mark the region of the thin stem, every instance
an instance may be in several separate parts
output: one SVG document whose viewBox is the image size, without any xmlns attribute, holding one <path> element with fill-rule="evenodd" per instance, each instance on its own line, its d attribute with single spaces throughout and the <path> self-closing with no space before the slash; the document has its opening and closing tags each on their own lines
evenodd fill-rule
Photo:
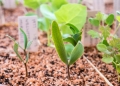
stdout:
<svg viewBox="0 0 120 86">
<path fill-rule="evenodd" d="M 25 61 L 24 64 L 26 73 L 26 77 L 28 77 L 28 73 L 27 66 L 27 62 Z M 28 58 L 26 57 L 27 56 L 27 52 L 24 48 L 24 53 L 25 57 L 27 58 L 24 59 Z"/>
<path fill-rule="evenodd" d="M 27 67 L 27 63 L 24 63 L 26 73 L 26 77 L 28 77 Z"/>
<path fill-rule="evenodd" d="M 69 65 L 67 65 L 67 68 L 68 78 L 70 81 L 70 76 Z"/>
</svg>

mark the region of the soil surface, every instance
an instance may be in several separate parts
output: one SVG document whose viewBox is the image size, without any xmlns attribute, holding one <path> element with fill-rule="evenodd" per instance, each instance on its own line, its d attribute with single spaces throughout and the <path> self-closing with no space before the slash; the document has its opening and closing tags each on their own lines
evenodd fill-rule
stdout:
<svg viewBox="0 0 120 86">
<path fill-rule="evenodd" d="M 102 59 L 101 53 L 97 51 L 98 50 L 94 47 L 91 48 L 89 47 L 90 48 L 86 47 L 85 52 L 85 56 L 87 56 L 89 60 L 93 63 L 104 76 L 115 86 L 120 86 L 120 83 L 116 82 L 118 81 L 117 76 L 117 75 L 116 71 L 112 65 L 113 64 L 107 64 L 103 62 L 102 62 L 101 58 Z"/>
<path fill-rule="evenodd" d="M 8 27 L 1 27 L 0 30 L 0 70 L 0 84 L 4 84 L 10 86 L 107 86 L 103 79 L 98 75 L 98 74 L 90 65 L 86 60 L 82 58 L 78 60 L 75 64 L 70 67 L 71 80 L 68 80 L 67 77 L 66 66 L 59 58 L 54 48 L 50 47 L 47 47 L 47 38 L 45 33 L 41 32 L 39 32 L 39 38 L 41 42 L 41 46 L 39 47 L 39 51 L 35 53 L 32 53 L 31 52 L 29 61 L 27 65 L 28 66 L 29 78 L 25 78 L 25 71 L 24 66 L 16 56 L 13 51 L 12 46 L 13 48 L 13 42 L 5 35 L 7 34 L 11 36 L 17 40 L 18 38 L 18 31 L 17 27 L 10 26 Z M 23 55 L 22 52 L 21 54 Z"/>
<path fill-rule="evenodd" d="M 25 13 L 23 8 L 21 6 L 17 8 L 21 8 L 13 11 L 7 10 L 4 11 L 6 21 L 10 22 L 14 22 L 12 23 L 13 24 L 9 23 L 0 27 L 0 84 L 3 84 L 9 86 L 108 86 L 105 82 L 98 74 L 90 65 L 84 58 L 79 58 L 77 62 L 70 66 L 70 72 L 71 80 L 68 80 L 67 77 L 66 66 L 59 58 L 54 48 L 50 47 L 47 47 L 47 38 L 45 33 L 40 31 L 39 32 L 39 37 L 38 39 L 40 40 L 41 44 L 39 47 L 39 48 L 38 52 L 30 54 L 30 58 L 27 65 L 28 66 L 28 70 L 29 78 L 26 78 L 25 75 L 25 71 L 23 63 L 21 63 L 19 59 L 18 59 L 13 51 L 13 42 L 7 37 L 6 36 L 7 34 L 11 36 L 15 39 L 18 40 L 18 31 L 17 24 L 15 23 L 13 23 L 17 21 L 17 16 L 22 15 Z M 117 82 L 117 78 L 116 73 L 114 69 L 111 64 L 106 64 L 102 62 L 101 61 L 101 57 L 99 53 L 97 52 L 95 48 L 85 48 L 85 56 L 88 56 L 88 59 L 96 66 L 97 66 L 100 71 L 111 81 L 114 86 L 119 86 L 119 84 Z M 20 54 L 23 55 L 23 53 Z"/>
</svg>

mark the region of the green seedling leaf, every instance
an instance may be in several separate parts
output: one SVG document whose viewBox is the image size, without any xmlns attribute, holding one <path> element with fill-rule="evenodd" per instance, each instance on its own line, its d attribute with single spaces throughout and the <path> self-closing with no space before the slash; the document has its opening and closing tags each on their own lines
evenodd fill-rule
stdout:
<svg viewBox="0 0 120 86">
<path fill-rule="evenodd" d="M 65 49 L 62 38 L 58 25 L 56 21 L 53 21 L 52 24 L 52 36 L 55 47 L 58 54 L 61 60 L 66 64 L 68 64 L 67 55 L 66 51 L 65 50 Z"/>
<path fill-rule="evenodd" d="M 120 16 L 116 16 L 117 21 L 120 22 Z"/>
<path fill-rule="evenodd" d="M 110 40 L 109 45 L 110 43 L 110 46 L 118 49 L 119 51 L 120 49 L 120 38 L 112 38 L 114 39 Z"/>
<path fill-rule="evenodd" d="M 108 51 L 107 50 L 107 49 L 106 45 L 102 44 L 97 44 L 97 49 L 102 52 Z"/>
<path fill-rule="evenodd" d="M 93 38 L 99 38 L 100 37 L 99 33 L 93 30 L 89 30 L 87 33 Z"/>
<path fill-rule="evenodd" d="M 103 40 L 103 44 L 106 44 L 104 45 L 109 46 L 108 42 L 106 41 L 108 40 Z"/>
<path fill-rule="evenodd" d="M 70 43 L 74 46 L 77 44 L 75 40 L 71 37 L 66 37 L 68 38 L 65 38 L 62 40 Z"/>
<path fill-rule="evenodd" d="M 73 34 L 73 33 L 69 26 L 65 24 L 66 25 L 62 25 L 61 24 L 60 29 L 62 33 L 62 35 L 65 34 Z"/>
<path fill-rule="evenodd" d="M 27 44 L 27 48 L 25 49 L 28 49 L 31 45 L 33 41 L 29 41 Z"/>
<path fill-rule="evenodd" d="M 28 40 L 27 36 L 24 31 L 20 28 L 21 33 L 23 34 L 24 40 L 24 49 L 26 49 L 27 48 Z"/>
<path fill-rule="evenodd" d="M 40 5 L 40 3 L 41 5 L 40 0 L 24 0 L 24 5 L 28 7 L 33 9 L 37 9 Z"/>
<path fill-rule="evenodd" d="M 62 5 L 60 9 L 58 9 L 55 13 L 57 20 L 58 23 L 61 24 L 65 24 L 69 23 L 77 27 L 77 29 L 78 27 L 80 31 L 84 25 L 86 21 L 87 14 L 87 10 L 85 6 L 78 4 L 64 4 L 66 5 Z"/>
<path fill-rule="evenodd" d="M 65 0 L 52 0 L 52 5 L 53 9 L 57 10 L 58 9 L 63 5 L 69 3 Z"/>
<path fill-rule="evenodd" d="M 14 52 L 15 52 L 17 56 L 20 60 L 21 61 L 23 62 L 23 60 L 19 54 L 18 51 L 18 46 L 20 46 L 16 43 L 14 43 Z"/>
<path fill-rule="evenodd" d="M 120 62 L 120 54 L 117 54 L 115 57 L 116 60 L 119 64 Z"/>
<path fill-rule="evenodd" d="M 78 41 L 77 45 L 76 45 L 71 53 L 70 60 L 69 61 L 69 65 L 73 64 L 76 60 L 82 56 L 84 52 L 84 48 L 80 41 Z"/>
<path fill-rule="evenodd" d="M 99 29 L 101 32 L 105 40 L 107 39 L 108 36 L 109 38 L 110 32 L 110 27 L 106 26 L 104 28 L 102 25 Z"/>
<path fill-rule="evenodd" d="M 75 34 L 79 32 L 79 31 L 76 26 L 72 25 L 74 24 L 67 23 L 66 25 L 68 25 L 73 33 Z"/>
<path fill-rule="evenodd" d="M 56 20 L 56 18 L 53 12 L 52 11 L 51 7 L 50 6 L 46 4 L 42 4 L 40 7 L 40 10 L 42 14 L 45 18 L 47 18 L 51 20 Z"/>
<path fill-rule="evenodd" d="M 104 20 L 103 19 L 103 15 L 104 17 L 103 13 L 99 12 L 96 14 L 96 19 L 100 21 Z"/>
<path fill-rule="evenodd" d="M 107 63 L 111 63 L 113 61 L 113 57 L 105 56 L 107 57 L 103 57 L 102 60 L 103 62 Z"/>
<path fill-rule="evenodd" d="M 69 61 L 71 53 L 74 48 L 75 47 L 71 44 L 65 44 L 65 49 L 67 53 L 67 58 Z"/>
<path fill-rule="evenodd" d="M 89 18 L 89 22 L 93 25 L 95 26 L 99 26 L 100 25 L 100 21 L 97 19 L 93 18 Z"/>
<path fill-rule="evenodd" d="M 27 63 L 30 56 L 29 57 L 29 52 L 27 52 L 26 59 L 26 63 Z"/>
<path fill-rule="evenodd" d="M 114 21 L 114 16 L 115 15 L 111 14 L 107 17 L 106 22 L 108 25 L 112 25 Z"/>
<path fill-rule="evenodd" d="M 79 43 L 77 42 L 81 40 L 81 36 L 82 32 L 81 32 L 78 33 L 73 35 L 73 37 L 76 42 L 77 43 Z"/>
</svg>

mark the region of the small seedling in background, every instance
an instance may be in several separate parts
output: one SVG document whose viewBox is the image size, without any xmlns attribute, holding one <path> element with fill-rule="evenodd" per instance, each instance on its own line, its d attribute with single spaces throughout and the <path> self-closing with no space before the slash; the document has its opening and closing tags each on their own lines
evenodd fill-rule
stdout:
<svg viewBox="0 0 120 86">
<path fill-rule="evenodd" d="M 76 62 L 77 59 L 82 56 L 83 52 L 84 52 L 84 48 L 80 41 L 77 39 L 76 38 L 76 42 L 74 38 L 70 37 L 69 37 L 63 40 L 65 40 L 69 42 L 74 45 L 74 47 L 71 53 L 68 54 L 66 50 L 65 49 L 64 43 L 63 42 L 62 35 L 61 35 L 59 27 L 56 21 L 53 21 L 52 26 L 52 36 L 55 47 L 58 54 L 61 60 L 65 63 L 67 67 L 68 79 L 70 79 L 70 75 L 69 70 L 70 65 L 71 65 Z M 75 28 L 75 26 L 74 29 L 71 30 L 75 32 L 77 31 Z M 69 24 L 70 26 L 72 25 L 70 24 Z M 78 37 L 79 39 L 79 36 Z"/>
<path fill-rule="evenodd" d="M 26 34 L 21 28 L 20 30 L 23 35 L 24 39 L 24 48 L 23 48 L 12 38 L 13 37 L 7 36 L 14 41 L 14 48 L 13 46 L 14 51 L 19 59 L 20 59 L 21 63 L 22 61 L 25 67 L 26 77 L 28 77 L 27 63 L 29 59 L 29 52 L 26 50 L 29 49 L 29 48 L 32 43 L 32 41 L 28 41 L 28 39 Z M 23 51 L 25 56 L 25 60 L 22 58 L 18 51 L 18 48 L 21 48 Z"/>
<path fill-rule="evenodd" d="M 97 13 L 95 18 L 90 18 L 89 20 L 91 24 L 95 26 L 99 26 L 99 32 L 93 31 L 95 30 L 91 30 L 87 33 L 93 37 L 91 38 L 99 38 L 100 40 L 100 42 L 96 45 L 98 46 L 96 46 L 99 51 L 103 53 L 102 58 L 103 56 L 102 60 L 103 62 L 108 63 L 112 63 L 114 68 L 116 69 L 118 76 L 118 82 L 120 82 L 120 39 L 117 35 L 116 33 L 118 30 L 120 26 L 120 16 L 116 16 L 117 22 L 118 20 L 118 25 L 114 32 L 115 33 L 111 33 L 111 29 L 113 29 L 109 27 L 112 25 L 113 25 L 114 20 L 114 16 L 113 14 L 107 15 L 103 14 L 99 12 L 100 13 Z M 102 21 L 102 25 L 101 23 Z"/>
</svg>

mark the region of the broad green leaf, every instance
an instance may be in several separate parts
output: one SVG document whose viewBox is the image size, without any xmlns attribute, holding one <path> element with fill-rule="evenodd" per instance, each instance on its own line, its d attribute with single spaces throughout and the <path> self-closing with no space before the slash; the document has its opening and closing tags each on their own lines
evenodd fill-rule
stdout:
<svg viewBox="0 0 120 86">
<path fill-rule="evenodd" d="M 20 28 L 21 33 L 23 34 L 24 40 L 24 49 L 28 48 L 27 47 L 28 39 L 26 33 Z"/>
<path fill-rule="evenodd" d="M 75 34 L 79 32 L 79 31 L 76 26 L 72 25 L 74 24 L 67 23 L 66 25 L 68 25 L 73 33 Z"/>
<path fill-rule="evenodd" d="M 18 51 L 18 46 L 20 46 L 16 43 L 14 43 L 14 52 L 15 52 L 17 56 L 20 60 L 21 61 L 23 62 L 23 60 L 19 54 Z"/>
<path fill-rule="evenodd" d="M 60 31 L 61 29 L 62 34 L 73 34 L 73 33 L 68 25 L 65 24 L 65 25 L 60 26 Z"/>
<path fill-rule="evenodd" d="M 109 37 L 111 28 L 107 26 L 103 27 L 102 25 L 99 29 L 103 36 L 106 41 L 107 37 Z"/>
<path fill-rule="evenodd" d="M 89 18 L 89 22 L 93 25 L 95 26 L 99 26 L 100 25 L 100 21 L 97 19 L 93 18 Z"/>
<path fill-rule="evenodd" d="M 99 38 L 100 36 L 98 32 L 93 30 L 89 30 L 87 33 L 93 38 Z"/>
<path fill-rule="evenodd" d="M 33 9 L 37 9 L 40 5 L 40 3 L 41 5 L 40 0 L 24 0 L 24 5 L 28 7 Z"/>
<path fill-rule="evenodd" d="M 107 40 L 103 40 L 103 42 L 101 42 L 107 46 L 109 46 L 109 42 L 108 44 Z"/>
<path fill-rule="evenodd" d="M 120 22 L 120 16 L 116 16 L 117 21 Z"/>
<path fill-rule="evenodd" d="M 69 3 L 65 0 L 52 0 L 52 5 L 53 9 L 57 10 L 58 9 L 63 5 Z"/>
<path fill-rule="evenodd" d="M 120 62 L 120 54 L 117 54 L 115 57 L 116 60 L 119 64 Z"/>
<path fill-rule="evenodd" d="M 60 9 L 58 9 L 55 13 L 57 20 L 59 24 L 65 24 L 69 23 L 72 24 L 78 28 L 80 29 L 78 30 L 81 30 L 86 21 L 87 11 L 86 7 L 82 5 L 78 4 L 64 4 L 66 5 L 62 5 Z"/>
<path fill-rule="evenodd" d="M 33 41 L 29 41 L 27 44 L 27 48 L 25 49 L 28 49 L 31 45 Z"/>
<path fill-rule="evenodd" d="M 25 16 L 31 16 L 36 15 L 36 14 L 32 12 L 27 12 L 29 13 L 25 14 Z"/>
<path fill-rule="evenodd" d="M 67 58 L 69 61 L 71 53 L 74 48 L 75 47 L 71 44 L 65 44 L 65 49 L 67 53 Z"/>
<path fill-rule="evenodd" d="M 113 57 L 106 56 L 105 55 L 102 59 L 103 62 L 107 63 L 111 63 L 113 61 Z"/>
<path fill-rule="evenodd" d="M 81 36 L 82 32 L 80 32 L 78 33 L 73 35 L 73 37 L 77 44 L 79 40 L 80 42 L 81 40 Z"/>
<path fill-rule="evenodd" d="M 115 15 L 111 14 L 107 17 L 106 22 L 108 25 L 112 25 L 114 21 L 114 16 Z"/>
<path fill-rule="evenodd" d="M 102 52 L 108 51 L 107 50 L 107 49 L 106 45 L 102 44 L 97 44 L 97 49 Z"/>
<path fill-rule="evenodd" d="M 100 21 L 104 20 L 103 19 L 103 15 L 104 17 L 103 13 L 99 12 L 96 14 L 96 19 Z"/>
<path fill-rule="evenodd" d="M 120 50 L 120 38 L 114 38 L 111 40 L 110 41 L 109 43 L 111 47 L 116 48 Z"/>
<path fill-rule="evenodd" d="M 107 50 L 103 52 L 106 53 L 104 54 L 110 55 L 113 53 Z"/>
<path fill-rule="evenodd" d="M 56 18 L 53 12 L 52 11 L 50 6 L 46 4 L 42 4 L 40 7 L 40 10 L 42 14 L 45 18 L 47 18 L 51 20 L 56 20 Z"/>
<path fill-rule="evenodd" d="M 82 42 L 78 41 L 77 45 L 76 45 L 71 53 L 70 60 L 69 61 L 69 65 L 73 64 L 76 60 L 82 56 L 84 52 L 84 46 L 80 43 Z"/>
<path fill-rule="evenodd" d="M 28 62 L 30 55 L 29 57 L 29 52 L 27 52 L 26 59 L 26 64 Z"/>
<path fill-rule="evenodd" d="M 65 49 L 62 38 L 58 25 L 56 21 L 53 21 L 52 24 L 52 36 L 55 47 L 59 56 L 64 63 L 68 64 L 67 55 L 66 51 L 65 50 Z"/>
<path fill-rule="evenodd" d="M 74 46 L 77 44 L 75 40 L 71 37 L 66 37 L 68 38 L 65 38 L 62 40 L 70 43 Z"/>
</svg>

